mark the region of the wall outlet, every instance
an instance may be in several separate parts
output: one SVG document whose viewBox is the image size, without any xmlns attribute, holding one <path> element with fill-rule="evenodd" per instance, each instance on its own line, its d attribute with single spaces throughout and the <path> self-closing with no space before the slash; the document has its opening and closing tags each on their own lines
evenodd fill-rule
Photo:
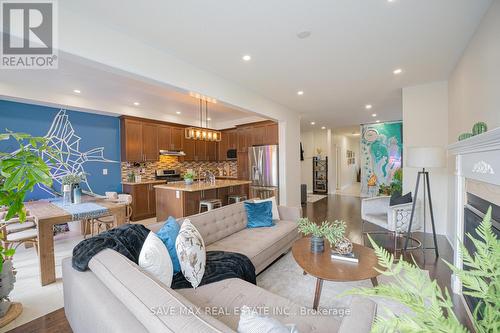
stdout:
<svg viewBox="0 0 500 333">
<path fill-rule="evenodd" d="M 102 170 L 102 174 L 105 175 L 109 174 L 108 173 L 108 169 L 106 168 L 105 168 Z"/>
</svg>

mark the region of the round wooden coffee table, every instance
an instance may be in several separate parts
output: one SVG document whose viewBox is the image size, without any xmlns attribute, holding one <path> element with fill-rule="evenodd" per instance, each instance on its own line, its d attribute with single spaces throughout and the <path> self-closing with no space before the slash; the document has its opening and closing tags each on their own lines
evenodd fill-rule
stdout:
<svg viewBox="0 0 500 333">
<path fill-rule="evenodd" d="M 330 258 L 331 249 L 328 242 L 325 239 L 325 251 L 321 253 L 312 253 L 310 249 L 310 237 L 305 237 L 296 241 L 292 248 L 292 252 L 295 259 L 299 266 L 304 270 L 304 274 L 308 274 L 317 278 L 316 286 L 313 305 L 313 309 L 317 309 L 319 304 L 323 281 L 324 280 L 339 282 L 357 281 L 362 280 L 371 279 L 373 286 L 377 286 L 377 276 L 381 274 L 374 269 L 376 267 L 380 269 L 377 258 L 373 249 L 357 244 L 353 243 L 353 251 L 359 259 L 359 263 L 347 262 Z"/>
</svg>

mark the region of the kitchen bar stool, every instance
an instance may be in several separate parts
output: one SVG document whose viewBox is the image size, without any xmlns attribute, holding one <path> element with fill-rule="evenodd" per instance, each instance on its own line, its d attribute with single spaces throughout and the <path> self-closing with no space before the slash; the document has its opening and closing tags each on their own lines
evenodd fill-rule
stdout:
<svg viewBox="0 0 500 333">
<path fill-rule="evenodd" d="M 201 213 L 203 209 L 204 206 L 208 212 L 209 211 L 213 209 L 222 207 L 222 201 L 219 199 L 209 199 L 205 200 L 201 200 L 199 204 L 199 213 Z"/>
<path fill-rule="evenodd" d="M 229 195 L 228 198 L 228 204 L 236 203 L 247 200 L 247 196 L 245 195 Z"/>
</svg>

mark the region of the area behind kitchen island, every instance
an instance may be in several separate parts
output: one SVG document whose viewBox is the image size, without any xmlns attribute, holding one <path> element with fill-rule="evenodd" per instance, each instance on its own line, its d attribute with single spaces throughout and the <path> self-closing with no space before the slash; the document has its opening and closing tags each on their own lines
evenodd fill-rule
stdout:
<svg viewBox="0 0 500 333">
<path fill-rule="evenodd" d="M 220 199 L 223 205 L 228 205 L 228 196 L 233 195 L 244 195 L 248 196 L 249 191 L 248 187 L 251 182 L 244 180 L 233 180 L 225 179 L 223 180 L 217 179 L 214 184 L 197 181 L 190 185 L 187 185 L 183 182 L 176 182 L 154 186 L 156 193 L 156 211 L 157 221 L 164 221 L 169 215 L 178 218 L 193 215 L 199 213 L 199 204 L 201 200 L 216 199 Z"/>
</svg>

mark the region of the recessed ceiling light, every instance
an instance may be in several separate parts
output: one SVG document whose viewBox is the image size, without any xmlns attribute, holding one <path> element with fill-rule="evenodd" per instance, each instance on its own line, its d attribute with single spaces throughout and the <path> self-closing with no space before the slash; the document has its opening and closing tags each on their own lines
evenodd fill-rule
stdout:
<svg viewBox="0 0 500 333">
<path fill-rule="evenodd" d="M 135 106 L 139 106 L 141 104 L 139 102 L 135 102 L 133 103 Z"/>
<path fill-rule="evenodd" d="M 376 117 L 377 115 L 378 114 L 374 113 L 373 112 L 372 117 Z"/>
<path fill-rule="evenodd" d="M 251 60 L 251 56 L 249 55 L 245 55 L 241 58 L 245 61 L 250 61 Z"/>
<path fill-rule="evenodd" d="M 376 120 L 376 123 L 380 123 L 380 120 Z"/>
<path fill-rule="evenodd" d="M 327 128 L 324 126 L 322 126 L 321 129 L 324 130 Z"/>
<path fill-rule="evenodd" d="M 176 115 L 177 113 L 178 115 L 182 113 L 180 111 L 176 111 Z"/>
<path fill-rule="evenodd" d="M 73 92 L 79 94 L 81 93 L 81 91 L 77 89 L 74 89 Z"/>
<path fill-rule="evenodd" d="M 211 121 L 211 118 L 207 118 L 208 121 Z"/>
<path fill-rule="evenodd" d="M 372 107 L 372 105 L 370 104 L 368 104 L 366 105 L 365 106 L 366 109 L 371 109 Z"/>
<path fill-rule="evenodd" d="M 393 71 L 394 76 L 395 75 L 397 75 L 402 73 L 404 71 L 400 68 L 396 69 Z"/>
<path fill-rule="evenodd" d="M 311 32 L 309 31 L 302 31 L 298 33 L 297 32 L 297 37 L 300 39 L 305 39 L 311 36 Z"/>
<path fill-rule="evenodd" d="M 315 125 L 315 122 L 314 121 L 309 123 L 312 125 Z"/>
<path fill-rule="evenodd" d="M 304 95 L 304 91 L 301 90 L 297 92 L 297 95 L 301 96 Z"/>
</svg>

